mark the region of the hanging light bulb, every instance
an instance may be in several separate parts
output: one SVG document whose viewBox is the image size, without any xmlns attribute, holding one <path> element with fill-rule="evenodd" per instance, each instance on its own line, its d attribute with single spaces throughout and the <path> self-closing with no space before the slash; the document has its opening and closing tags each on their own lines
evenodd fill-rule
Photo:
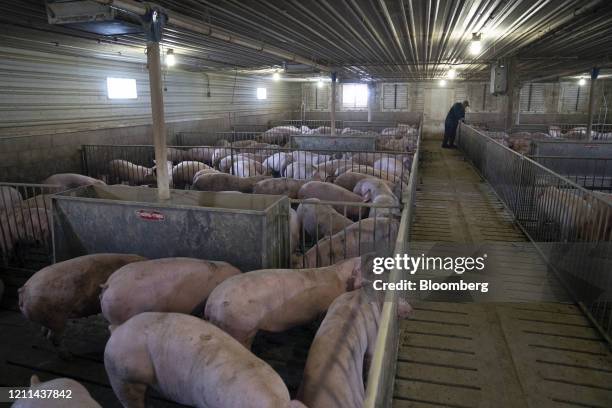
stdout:
<svg viewBox="0 0 612 408">
<path fill-rule="evenodd" d="M 446 80 L 442 79 L 439 82 L 439 86 L 442 87 L 446 86 Z"/>
<path fill-rule="evenodd" d="M 166 53 L 165 64 L 169 67 L 171 67 L 175 65 L 176 63 L 176 58 L 174 53 L 172 49 L 168 49 L 168 50 Z"/>
<path fill-rule="evenodd" d="M 272 79 L 275 81 L 279 81 L 281 77 L 279 72 L 277 71 L 273 73 Z"/>
<path fill-rule="evenodd" d="M 323 86 L 323 80 L 319 78 L 318 83 L 317 81 L 317 86 L 318 88 L 322 88 Z"/>
<path fill-rule="evenodd" d="M 584 78 L 580 78 L 578 82 L 579 87 L 580 86 L 584 86 L 586 83 L 586 79 Z"/>
<path fill-rule="evenodd" d="M 451 68 L 448 72 L 447 74 L 447 78 L 453 80 L 451 79 L 455 79 L 457 74 L 455 69 Z"/>
<path fill-rule="evenodd" d="M 482 52 L 481 34 L 473 33 L 473 34 L 469 49 L 471 55 L 478 55 Z"/>
</svg>

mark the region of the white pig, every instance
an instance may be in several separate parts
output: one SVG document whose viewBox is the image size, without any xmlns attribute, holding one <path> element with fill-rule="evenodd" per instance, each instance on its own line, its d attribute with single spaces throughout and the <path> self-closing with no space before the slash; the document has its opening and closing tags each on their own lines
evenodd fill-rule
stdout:
<svg viewBox="0 0 612 408">
<path fill-rule="evenodd" d="M 120 402 L 127 408 L 144 408 L 146 388 L 152 386 L 164 397 L 181 404 L 201 408 L 290 408 L 304 407 L 300 403 L 291 401 L 287 388 L 277 373 L 266 363 L 258 358 L 227 334 L 213 325 L 196 317 L 182 314 L 146 312 L 135 316 L 114 330 L 105 348 L 104 363 L 112 387 Z"/>
<path fill-rule="evenodd" d="M 23 398 L 16 401 L 11 408 L 102 408 L 91 396 L 85 387 L 76 381 L 68 378 L 58 378 L 45 382 L 41 382 L 37 376 L 33 375 L 30 380 L 30 390 L 34 392 L 43 390 L 50 391 L 57 391 L 65 396 L 69 393 L 69 397 L 64 397 L 40 399 L 31 399 Z"/>
<path fill-rule="evenodd" d="M 265 269 L 246 273 L 229 278 L 214 289 L 206 303 L 205 317 L 244 345 L 250 349 L 254 337 L 258 330 L 280 332 L 311 321 L 324 312 L 335 298 L 345 292 L 362 285 L 361 258 L 352 258 L 332 266 L 323 268 L 301 269 Z"/>
</svg>

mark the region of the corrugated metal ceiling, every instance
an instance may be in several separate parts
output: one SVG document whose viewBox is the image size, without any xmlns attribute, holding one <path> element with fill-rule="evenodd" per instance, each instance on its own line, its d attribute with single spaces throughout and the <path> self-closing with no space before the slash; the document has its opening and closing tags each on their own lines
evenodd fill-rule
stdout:
<svg viewBox="0 0 612 408">
<path fill-rule="evenodd" d="M 443 77 L 451 65 L 457 68 L 459 78 L 481 80 L 488 77 L 488 64 L 503 57 L 514 56 L 519 57 L 519 70 L 522 80 L 572 74 L 594 65 L 610 66 L 612 61 L 612 2 L 608 0 L 447 0 L 428 1 L 406 0 L 161 0 L 157 3 L 175 12 L 265 44 L 271 45 L 329 67 L 338 69 L 344 79 L 405 80 L 433 79 Z M 283 60 L 277 57 L 171 26 L 165 32 L 164 45 L 175 49 L 185 67 L 192 69 L 257 69 L 282 66 Z M 139 34 L 107 38 L 71 31 L 47 24 L 43 0 L 3 0 L 0 5 L 0 34 L 11 35 L 15 25 L 45 31 L 39 42 L 62 33 L 98 40 L 78 47 L 93 49 L 102 45 L 123 47 L 123 57 L 142 58 L 143 39 Z M 472 33 L 482 33 L 483 51 L 478 57 L 469 55 L 468 48 Z"/>
</svg>

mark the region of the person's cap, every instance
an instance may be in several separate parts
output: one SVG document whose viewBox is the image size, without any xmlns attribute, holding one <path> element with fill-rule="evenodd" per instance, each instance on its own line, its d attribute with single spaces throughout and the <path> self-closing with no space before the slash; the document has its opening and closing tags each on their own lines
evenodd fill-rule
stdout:
<svg viewBox="0 0 612 408">
<path fill-rule="evenodd" d="M 464 100 L 463 103 L 464 106 L 469 106 L 469 102 L 466 100 Z"/>
</svg>

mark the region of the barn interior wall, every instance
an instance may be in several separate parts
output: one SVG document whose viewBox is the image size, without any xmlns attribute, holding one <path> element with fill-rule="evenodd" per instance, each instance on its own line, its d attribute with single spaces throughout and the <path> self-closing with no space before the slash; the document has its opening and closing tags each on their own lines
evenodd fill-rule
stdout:
<svg viewBox="0 0 612 408">
<path fill-rule="evenodd" d="M 56 172 L 79 172 L 81 167 L 79 148 L 83 144 L 151 144 L 152 136 L 148 73 L 145 65 L 91 57 L 75 57 L 17 48 L 0 47 L 0 181 L 36 182 Z M 165 113 L 169 143 L 173 142 L 175 133 L 184 131 L 226 130 L 236 123 L 266 124 L 270 121 L 289 119 L 292 111 L 299 108 L 299 84 L 225 73 L 204 74 L 171 69 L 164 73 Z M 107 99 L 106 77 L 136 78 L 137 99 Z M 257 87 L 267 88 L 267 99 L 258 101 L 256 94 Z"/>
<path fill-rule="evenodd" d="M 447 81 L 446 88 L 454 89 L 456 101 L 468 99 L 470 103 L 468 118 L 475 122 L 485 122 L 503 127 L 505 118 L 506 97 L 489 94 L 488 83 L 484 82 L 461 82 Z M 560 102 L 562 83 L 543 83 L 543 104 L 540 112 L 521 112 L 519 120 L 522 124 L 571 123 L 579 124 L 585 123 L 587 119 L 586 104 L 581 104 L 576 112 L 562 111 Z M 437 87 L 437 83 L 423 82 L 408 82 L 408 99 L 407 108 L 402 111 L 386 111 L 381 107 L 382 85 L 378 84 L 375 88 L 372 109 L 372 117 L 374 121 L 408 121 L 417 120 L 424 108 L 425 93 Z M 600 79 L 596 89 L 596 101 L 594 121 L 612 122 L 612 81 L 608 79 Z M 340 102 L 336 116 L 338 120 L 367 120 L 367 109 L 357 110 L 343 110 Z M 321 109 L 313 110 L 306 104 L 305 119 L 322 120 L 329 119 L 329 109 Z M 582 98 L 588 101 L 589 83 L 581 88 Z M 520 104 L 517 98 L 513 111 L 515 116 Z M 341 85 L 338 95 L 341 99 Z M 293 118 L 299 119 L 299 115 Z"/>
</svg>

